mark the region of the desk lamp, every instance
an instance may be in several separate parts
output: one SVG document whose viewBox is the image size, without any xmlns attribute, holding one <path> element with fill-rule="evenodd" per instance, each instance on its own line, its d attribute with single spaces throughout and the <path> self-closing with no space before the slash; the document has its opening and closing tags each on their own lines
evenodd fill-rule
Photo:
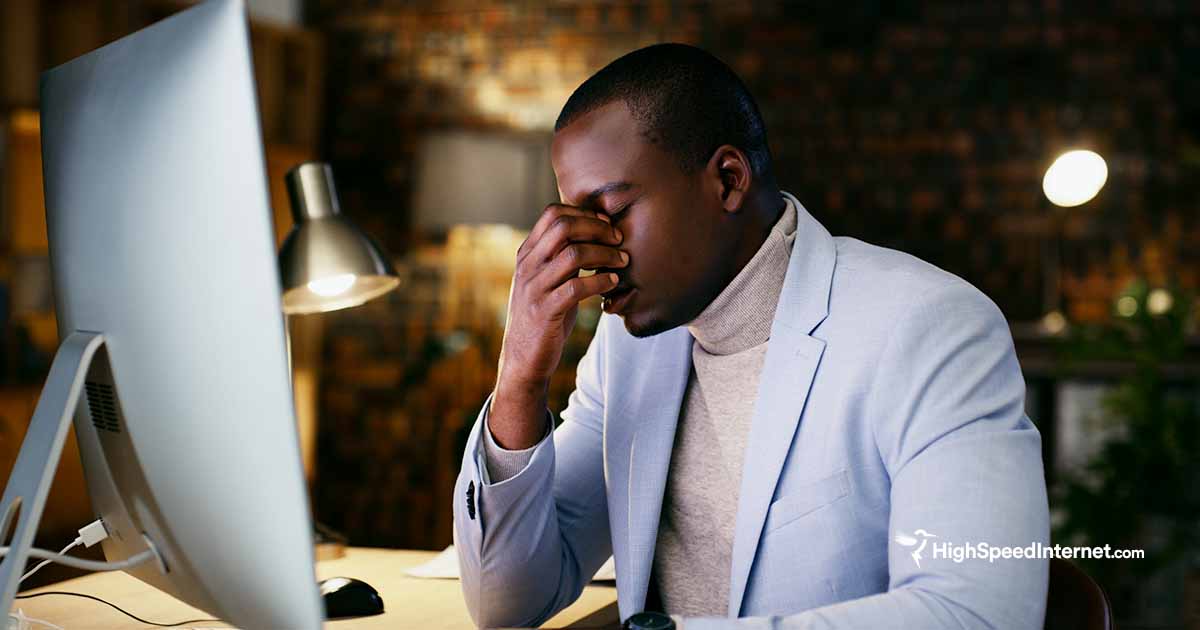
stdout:
<svg viewBox="0 0 1200 630">
<path fill-rule="evenodd" d="M 283 288 L 283 310 L 286 315 L 327 312 L 360 305 L 397 287 L 400 281 L 392 266 L 375 243 L 345 216 L 341 214 L 331 167 L 323 162 L 305 162 L 291 169 L 285 176 L 291 202 L 294 225 L 281 246 L 279 264 Z M 346 541 L 342 535 L 314 521 L 319 556 L 328 545 L 334 558 L 338 556 Z M 289 334 L 289 362 L 291 357 L 291 343 Z"/>
<path fill-rule="evenodd" d="M 399 279 L 391 264 L 382 254 L 378 246 L 345 216 L 341 214 L 330 165 L 319 162 L 306 162 L 291 169 L 286 176 L 294 221 L 294 225 L 281 247 L 279 263 L 283 286 L 283 309 L 286 314 L 302 314 L 333 311 L 360 305 L 397 287 Z"/>
</svg>

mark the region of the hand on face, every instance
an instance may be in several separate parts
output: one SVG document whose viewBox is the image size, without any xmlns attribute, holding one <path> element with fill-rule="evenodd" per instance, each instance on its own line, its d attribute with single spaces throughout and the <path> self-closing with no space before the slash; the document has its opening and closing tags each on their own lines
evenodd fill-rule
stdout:
<svg viewBox="0 0 1200 630">
<path fill-rule="evenodd" d="M 617 287 L 616 273 L 602 273 L 580 278 L 580 270 L 623 268 L 628 264 L 628 255 L 617 248 L 622 241 L 621 232 L 611 224 L 606 214 L 560 204 L 552 204 L 547 207 L 518 251 L 508 308 L 508 314 L 500 365 L 500 381 L 518 384 L 525 388 L 545 387 L 558 364 L 567 338 L 575 322 L 579 303 L 586 298 L 607 292 Z"/>
</svg>

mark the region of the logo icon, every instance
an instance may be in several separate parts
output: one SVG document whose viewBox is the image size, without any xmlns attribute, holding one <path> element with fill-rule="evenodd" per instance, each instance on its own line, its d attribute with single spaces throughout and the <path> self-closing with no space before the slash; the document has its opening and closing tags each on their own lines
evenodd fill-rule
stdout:
<svg viewBox="0 0 1200 630">
<path fill-rule="evenodd" d="M 920 568 L 921 553 L 925 549 L 929 538 L 937 538 L 937 536 L 923 529 L 917 529 L 912 536 L 906 534 L 902 531 L 897 531 L 893 541 L 905 547 L 917 547 L 910 553 L 917 567 Z"/>
</svg>

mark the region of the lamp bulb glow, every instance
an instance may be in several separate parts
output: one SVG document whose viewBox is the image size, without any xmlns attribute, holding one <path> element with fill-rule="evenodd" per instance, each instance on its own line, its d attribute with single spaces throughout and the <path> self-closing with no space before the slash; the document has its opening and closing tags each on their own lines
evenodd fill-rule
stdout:
<svg viewBox="0 0 1200 630">
<path fill-rule="evenodd" d="M 1105 184 L 1108 174 L 1106 162 L 1099 154 L 1086 150 L 1074 150 L 1063 154 L 1047 169 L 1043 181 L 1043 190 L 1048 199 L 1056 205 L 1064 207 L 1078 206 L 1094 198 Z"/>
<path fill-rule="evenodd" d="M 339 295 L 347 291 L 356 282 L 356 276 L 353 274 L 341 274 L 307 282 L 307 286 L 309 290 L 323 297 L 331 297 Z"/>
</svg>

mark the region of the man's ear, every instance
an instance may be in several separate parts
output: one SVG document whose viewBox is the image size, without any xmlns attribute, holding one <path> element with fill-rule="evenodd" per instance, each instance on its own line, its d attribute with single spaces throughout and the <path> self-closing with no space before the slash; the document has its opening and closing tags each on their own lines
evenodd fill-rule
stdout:
<svg viewBox="0 0 1200 630">
<path fill-rule="evenodd" d="M 739 149 L 731 145 L 721 145 L 713 154 L 706 168 L 706 172 L 715 186 L 722 205 L 726 212 L 736 213 L 740 211 L 753 181 L 753 171 L 747 155 Z"/>
</svg>

